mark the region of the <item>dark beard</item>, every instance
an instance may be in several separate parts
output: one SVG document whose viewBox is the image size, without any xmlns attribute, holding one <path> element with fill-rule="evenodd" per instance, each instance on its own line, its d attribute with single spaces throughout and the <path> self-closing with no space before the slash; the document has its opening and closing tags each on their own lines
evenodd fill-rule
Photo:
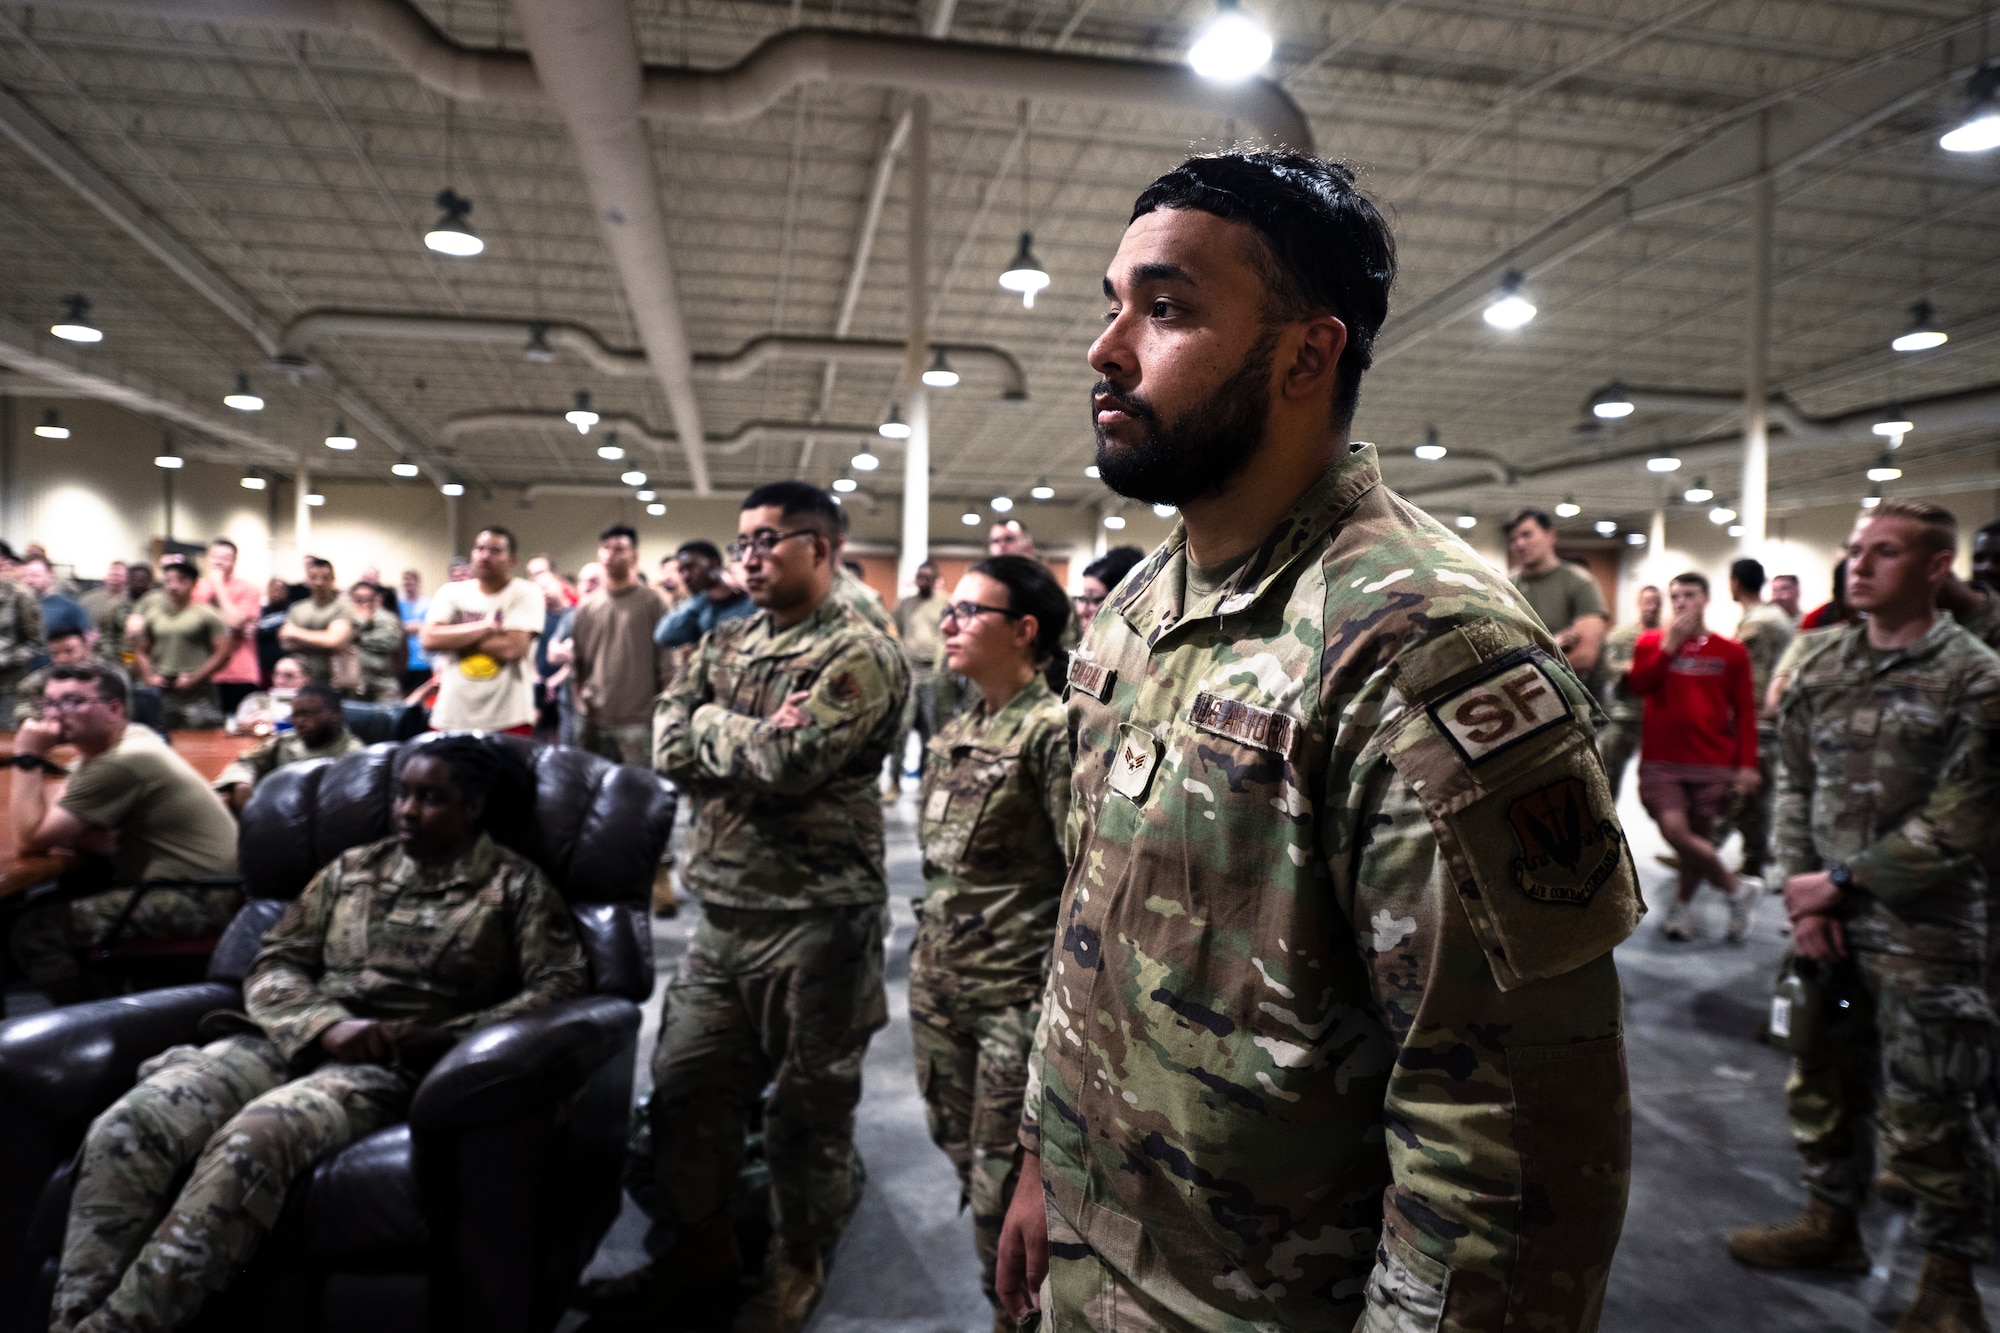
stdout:
<svg viewBox="0 0 2000 1333">
<path fill-rule="evenodd" d="M 1106 380 L 1093 386 L 1093 425 L 1097 434 L 1096 465 L 1105 484 L 1118 494 L 1143 502 L 1176 506 L 1222 492 L 1256 455 L 1263 443 L 1269 412 L 1270 375 L 1278 330 L 1269 328 L 1249 350 L 1240 365 L 1209 397 L 1165 425 L 1145 398 L 1121 394 Z M 1095 421 L 1095 400 L 1100 396 L 1145 427 L 1138 442 L 1128 445 L 1109 442 Z"/>
</svg>

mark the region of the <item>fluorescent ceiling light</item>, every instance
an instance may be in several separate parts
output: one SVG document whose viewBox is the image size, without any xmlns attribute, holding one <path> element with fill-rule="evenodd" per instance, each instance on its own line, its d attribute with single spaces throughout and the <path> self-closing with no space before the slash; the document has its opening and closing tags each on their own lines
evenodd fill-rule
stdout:
<svg viewBox="0 0 2000 1333">
<path fill-rule="evenodd" d="M 852 478 L 843 477 L 835 479 L 832 483 L 832 490 L 843 494 L 852 493 L 857 489 L 859 483 Z"/>
<path fill-rule="evenodd" d="M 873 471 L 880 467 L 880 458 L 864 449 L 850 459 L 850 465 L 860 471 Z"/>
<path fill-rule="evenodd" d="M 453 482 L 441 484 L 440 491 L 444 496 L 454 498 L 463 496 L 465 489 L 463 484 Z"/>
<path fill-rule="evenodd" d="M 1273 51 L 1272 35 L 1262 24 L 1241 10 L 1236 0 L 1218 0 L 1215 15 L 1200 33 L 1188 52 L 1187 61 L 1201 77 L 1225 83 L 1240 82 L 1256 74 L 1268 64 Z"/>
<path fill-rule="evenodd" d="M 420 474 L 420 467 L 416 464 L 408 462 L 397 462 L 391 466 L 391 473 L 399 477 L 414 478 Z"/>
<path fill-rule="evenodd" d="M 1655 473 L 1669 473 L 1678 470 L 1682 465 L 1682 461 L 1679 457 L 1667 456 L 1656 456 L 1648 459 L 1646 463 L 1647 471 Z"/>
<path fill-rule="evenodd" d="M 154 458 L 153 462 L 156 467 L 169 470 L 177 470 L 184 467 L 184 459 L 178 455 L 170 454 L 163 454 Z"/>
<path fill-rule="evenodd" d="M 1615 521 L 1607 520 L 1601 520 L 1594 523 L 1594 528 L 1600 535 L 1609 536 L 1614 534 L 1617 530 L 1617 525 Z"/>
<path fill-rule="evenodd" d="M 961 520 L 962 524 L 969 526 L 977 526 L 982 522 L 981 515 L 971 512 L 962 513 Z"/>
<path fill-rule="evenodd" d="M 1108 530 L 1122 530 L 1126 525 L 1126 521 L 1122 516 L 1115 514 L 1104 516 L 1103 525 Z"/>
<path fill-rule="evenodd" d="M 647 473 L 635 469 L 624 472 L 620 475 L 621 482 L 627 486 L 638 487 L 643 486 L 647 480 Z"/>
</svg>

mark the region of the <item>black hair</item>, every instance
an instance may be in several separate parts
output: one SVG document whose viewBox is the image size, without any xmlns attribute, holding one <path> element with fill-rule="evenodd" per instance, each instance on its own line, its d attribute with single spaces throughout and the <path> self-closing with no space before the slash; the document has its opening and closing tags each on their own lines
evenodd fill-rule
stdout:
<svg viewBox="0 0 2000 1333">
<path fill-rule="evenodd" d="M 857 561 L 849 559 L 841 562 L 842 568 L 859 580 L 865 577 L 865 568 Z"/>
<path fill-rule="evenodd" d="M 309 569 L 325 569 L 331 572 L 334 567 L 331 561 L 322 557 L 312 556 L 307 559 L 306 563 Z M 163 569 L 166 562 L 162 561 Z"/>
<path fill-rule="evenodd" d="M 47 643 L 53 645 L 56 641 L 75 637 L 81 638 L 85 636 L 87 631 L 84 627 L 72 624 L 63 624 L 47 631 L 46 636 Z"/>
<path fill-rule="evenodd" d="M 1699 587 L 1706 597 L 1711 592 L 1709 581 L 1703 574 L 1693 571 L 1688 571 L 1673 577 L 1669 582 L 1673 584 L 1678 584 Z"/>
<path fill-rule="evenodd" d="M 200 575 L 191 561 L 181 556 L 170 556 L 161 560 L 158 573 L 163 579 L 169 572 L 181 572 L 192 580 L 198 580 Z"/>
<path fill-rule="evenodd" d="M 694 539 L 682 543 L 675 553 L 676 557 L 691 554 L 700 556 L 717 565 L 723 564 L 723 555 L 719 548 L 713 543 L 703 539 Z"/>
<path fill-rule="evenodd" d="M 782 480 L 759 485 L 747 494 L 740 506 L 742 510 L 770 507 L 778 508 L 787 523 L 799 523 L 817 532 L 832 544 L 837 544 L 842 528 L 841 509 L 827 492 L 800 480 Z"/>
<path fill-rule="evenodd" d="M 600 543 L 622 536 L 629 540 L 635 549 L 639 546 L 639 538 L 636 529 L 627 524 L 620 523 L 609 526 L 600 533 L 599 538 Z"/>
<path fill-rule="evenodd" d="M 1533 520 L 1545 531 L 1553 531 L 1556 525 L 1554 519 L 1546 510 L 1531 505 L 1518 509 L 1506 522 L 1501 529 L 1504 537 L 1524 521 Z"/>
<path fill-rule="evenodd" d="M 324 682 L 312 681 L 298 688 L 294 697 L 295 701 L 300 698 L 310 697 L 318 699 L 337 715 L 342 714 L 341 697 L 337 691 Z"/>
<path fill-rule="evenodd" d="M 376 597 L 386 604 L 395 601 L 389 595 L 386 589 L 381 583 L 370 580 L 358 580 L 347 589 L 350 593 L 357 589 L 366 588 L 372 590 Z"/>
<path fill-rule="evenodd" d="M 1033 648 L 1035 664 L 1043 666 L 1052 688 L 1061 689 L 1059 682 L 1067 671 L 1067 655 L 1061 647 L 1071 613 L 1069 597 L 1045 565 L 1035 559 L 1017 555 L 1000 555 L 982 559 L 966 571 L 998 581 L 1008 589 L 1009 611 L 1034 616 L 1038 626 Z"/>
<path fill-rule="evenodd" d="M 4 540 L 0 538 L 0 559 L 5 559 L 9 561 L 18 561 L 18 556 L 14 548 Z"/>
<path fill-rule="evenodd" d="M 511 805 L 522 799 L 532 800 L 535 782 L 520 758 L 504 745 L 492 743 L 470 733 L 447 733 L 406 745 L 398 768 L 417 758 L 431 758 L 443 764 L 466 800 L 484 799 L 487 811 L 482 826 L 493 826 L 495 809 L 505 800 Z"/>
<path fill-rule="evenodd" d="M 1194 156 L 1150 184 L 1135 201 L 1132 220 L 1161 208 L 1196 210 L 1245 224 L 1262 240 L 1261 254 L 1254 256 L 1267 292 L 1266 323 L 1292 322 L 1329 312 L 1345 324 L 1348 338 L 1337 365 L 1338 377 L 1332 411 L 1334 426 L 1344 428 L 1351 422 L 1358 402 L 1360 380 L 1372 363 L 1373 343 L 1386 317 L 1397 266 L 1395 239 L 1376 205 L 1356 188 L 1354 170 L 1343 164 L 1295 153 L 1253 152 Z"/>
<path fill-rule="evenodd" d="M 1753 595 L 1761 593 L 1766 581 L 1765 569 L 1759 560 L 1749 557 L 1743 557 L 1734 561 L 1730 566 L 1729 575 L 1732 581 L 1744 591 Z"/>
<path fill-rule="evenodd" d="M 129 679 L 121 668 L 94 661 L 86 663 L 58 665 L 50 668 L 48 681 L 83 681 L 93 683 L 98 697 L 106 701 L 116 702 L 129 710 L 131 690 Z"/>
<path fill-rule="evenodd" d="M 1136 546 L 1122 545 L 1109 549 L 1101 556 L 1086 565 L 1082 572 L 1084 577 L 1095 579 L 1109 591 L 1117 586 L 1144 557 L 1144 552 Z"/>
<path fill-rule="evenodd" d="M 509 555 L 513 556 L 518 554 L 518 544 L 514 533 L 504 526 L 489 524 L 481 527 L 478 532 L 491 534 L 504 538 L 507 543 Z"/>
</svg>

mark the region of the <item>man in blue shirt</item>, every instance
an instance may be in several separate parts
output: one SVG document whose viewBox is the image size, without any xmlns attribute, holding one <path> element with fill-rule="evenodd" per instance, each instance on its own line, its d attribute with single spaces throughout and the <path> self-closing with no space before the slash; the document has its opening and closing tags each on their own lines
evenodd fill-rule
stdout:
<svg viewBox="0 0 2000 1333">
<path fill-rule="evenodd" d="M 676 553 L 677 569 L 689 596 L 664 615 L 654 630 L 654 642 L 662 649 L 695 644 L 719 624 L 751 615 L 756 609 L 748 593 L 727 578 L 721 552 L 712 543 L 698 539 L 684 543 Z"/>
</svg>

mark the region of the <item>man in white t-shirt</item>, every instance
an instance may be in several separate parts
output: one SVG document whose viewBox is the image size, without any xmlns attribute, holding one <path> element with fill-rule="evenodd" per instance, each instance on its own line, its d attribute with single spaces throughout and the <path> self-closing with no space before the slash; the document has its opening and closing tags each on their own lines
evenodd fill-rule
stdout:
<svg viewBox="0 0 2000 1333">
<path fill-rule="evenodd" d="M 532 679 L 532 649 L 544 621 L 543 595 L 528 580 L 514 577 L 516 539 L 508 529 L 495 526 L 480 530 L 471 553 L 472 580 L 445 584 L 432 599 L 419 639 L 440 681 L 432 716 L 434 730 L 495 730 L 530 736 L 535 715 Z"/>
</svg>

